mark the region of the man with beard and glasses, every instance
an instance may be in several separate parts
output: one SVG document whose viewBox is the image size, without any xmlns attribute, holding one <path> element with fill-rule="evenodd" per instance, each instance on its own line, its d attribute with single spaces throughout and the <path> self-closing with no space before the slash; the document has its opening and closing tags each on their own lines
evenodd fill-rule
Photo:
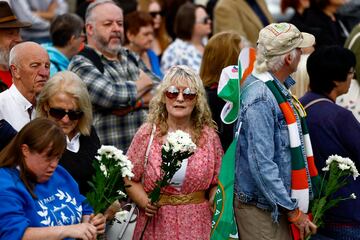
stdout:
<svg viewBox="0 0 360 240">
<path fill-rule="evenodd" d="M 31 23 L 21 21 L 17 20 L 17 19 L 12 10 L 7 2 L 0 1 L 0 92 L 4 91 L 11 86 L 12 82 L 11 76 L 8 65 L 9 59 L 9 53 L 12 47 L 21 42 L 20 29 L 21 28 L 31 27 Z"/>
<path fill-rule="evenodd" d="M 5 119 L 17 132 L 27 123 L 35 117 L 35 112 L 33 108 L 36 104 L 36 98 L 49 78 L 49 74 L 50 64 L 49 57 L 45 49 L 35 42 L 25 42 L 15 45 L 11 50 L 9 56 L 9 67 L 11 72 L 13 85 L 11 87 L 0 94 L 0 119 Z"/>
<path fill-rule="evenodd" d="M 131 52 L 122 47 L 124 35 L 123 20 L 123 10 L 112 1 L 106 0 L 92 2 L 88 7 L 85 18 L 88 46 L 81 52 L 72 58 L 68 69 L 79 75 L 82 80 L 86 83 L 94 109 L 94 125 L 102 143 L 106 145 L 113 145 L 125 151 L 129 146 L 134 135 L 145 119 L 147 113 L 146 108 L 152 96 L 151 91 L 152 87 L 160 81 L 146 66 L 143 61 L 138 58 Z"/>
</svg>

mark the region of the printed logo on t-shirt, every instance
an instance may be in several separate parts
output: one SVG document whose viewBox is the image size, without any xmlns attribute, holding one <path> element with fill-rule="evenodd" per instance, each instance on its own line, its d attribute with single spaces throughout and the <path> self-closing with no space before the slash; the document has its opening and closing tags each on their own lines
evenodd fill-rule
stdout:
<svg viewBox="0 0 360 240">
<path fill-rule="evenodd" d="M 57 189 L 57 193 L 46 198 L 36 201 L 41 209 L 41 210 L 36 213 L 44 219 L 40 223 L 45 226 L 56 226 L 76 224 L 81 222 L 82 214 L 82 206 L 79 202 L 79 206 L 75 198 L 71 196 L 66 192 L 60 191 L 62 190 Z"/>
</svg>

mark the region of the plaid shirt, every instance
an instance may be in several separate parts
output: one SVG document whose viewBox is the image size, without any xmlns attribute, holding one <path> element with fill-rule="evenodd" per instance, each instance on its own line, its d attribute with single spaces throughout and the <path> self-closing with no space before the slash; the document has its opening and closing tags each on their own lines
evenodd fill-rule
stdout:
<svg viewBox="0 0 360 240">
<path fill-rule="evenodd" d="M 142 109 L 131 112 L 124 116 L 117 116 L 112 114 L 111 111 L 117 109 L 131 106 L 136 101 L 137 91 L 135 82 L 139 77 L 140 69 L 144 71 L 156 84 L 160 81 L 145 65 L 141 60 L 137 61 L 135 57 L 126 49 L 119 50 L 119 61 L 114 61 L 106 59 L 102 54 L 101 59 L 104 66 L 104 73 L 101 73 L 94 65 L 91 60 L 81 55 L 74 56 L 71 61 L 68 69 L 74 72 L 86 83 L 93 106 L 94 116 L 94 122 L 93 122 L 102 144 L 107 145 L 113 145 L 126 152 L 137 130 L 142 124 L 146 117 L 147 111 Z"/>
</svg>

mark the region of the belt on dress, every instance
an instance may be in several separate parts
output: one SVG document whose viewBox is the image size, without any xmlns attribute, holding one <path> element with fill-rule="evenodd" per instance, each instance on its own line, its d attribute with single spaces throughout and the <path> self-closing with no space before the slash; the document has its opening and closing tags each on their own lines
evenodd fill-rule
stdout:
<svg viewBox="0 0 360 240">
<path fill-rule="evenodd" d="M 168 205 L 175 205 L 194 204 L 198 204 L 203 202 L 206 201 L 205 192 L 206 191 L 197 191 L 189 194 L 179 195 L 173 195 L 161 194 L 158 203 L 159 206 Z"/>
</svg>

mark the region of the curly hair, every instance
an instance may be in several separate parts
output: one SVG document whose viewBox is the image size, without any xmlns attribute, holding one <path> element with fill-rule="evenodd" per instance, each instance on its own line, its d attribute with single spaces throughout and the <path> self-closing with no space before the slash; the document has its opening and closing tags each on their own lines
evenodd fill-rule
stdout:
<svg viewBox="0 0 360 240">
<path fill-rule="evenodd" d="M 160 129 L 160 133 L 163 137 L 168 131 L 169 127 L 167 123 L 168 113 L 166 109 L 165 98 L 164 92 L 172 85 L 177 84 L 185 80 L 188 82 L 189 88 L 195 90 L 197 95 L 196 99 L 196 103 L 194 108 L 191 114 L 192 125 L 194 133 L 195 141 L 196 143 L 200 136 L 202 130 L 204 126 L 208 126 L 212 128 L 216 129 L 216 124 L 213 122 L 211 114 L 210 109 L 207 102 L 205 90 L 202 81 L 199 76 L 190 68 L 186 66 L 181 65 L 175 66 L 169 69 L 167 73 L 165 74 L 164 79 L 159 86 L 156 93 L 150 102 L 150 106 L 147 122 L 152 124 L 156 124 Z"/>
</svg>

